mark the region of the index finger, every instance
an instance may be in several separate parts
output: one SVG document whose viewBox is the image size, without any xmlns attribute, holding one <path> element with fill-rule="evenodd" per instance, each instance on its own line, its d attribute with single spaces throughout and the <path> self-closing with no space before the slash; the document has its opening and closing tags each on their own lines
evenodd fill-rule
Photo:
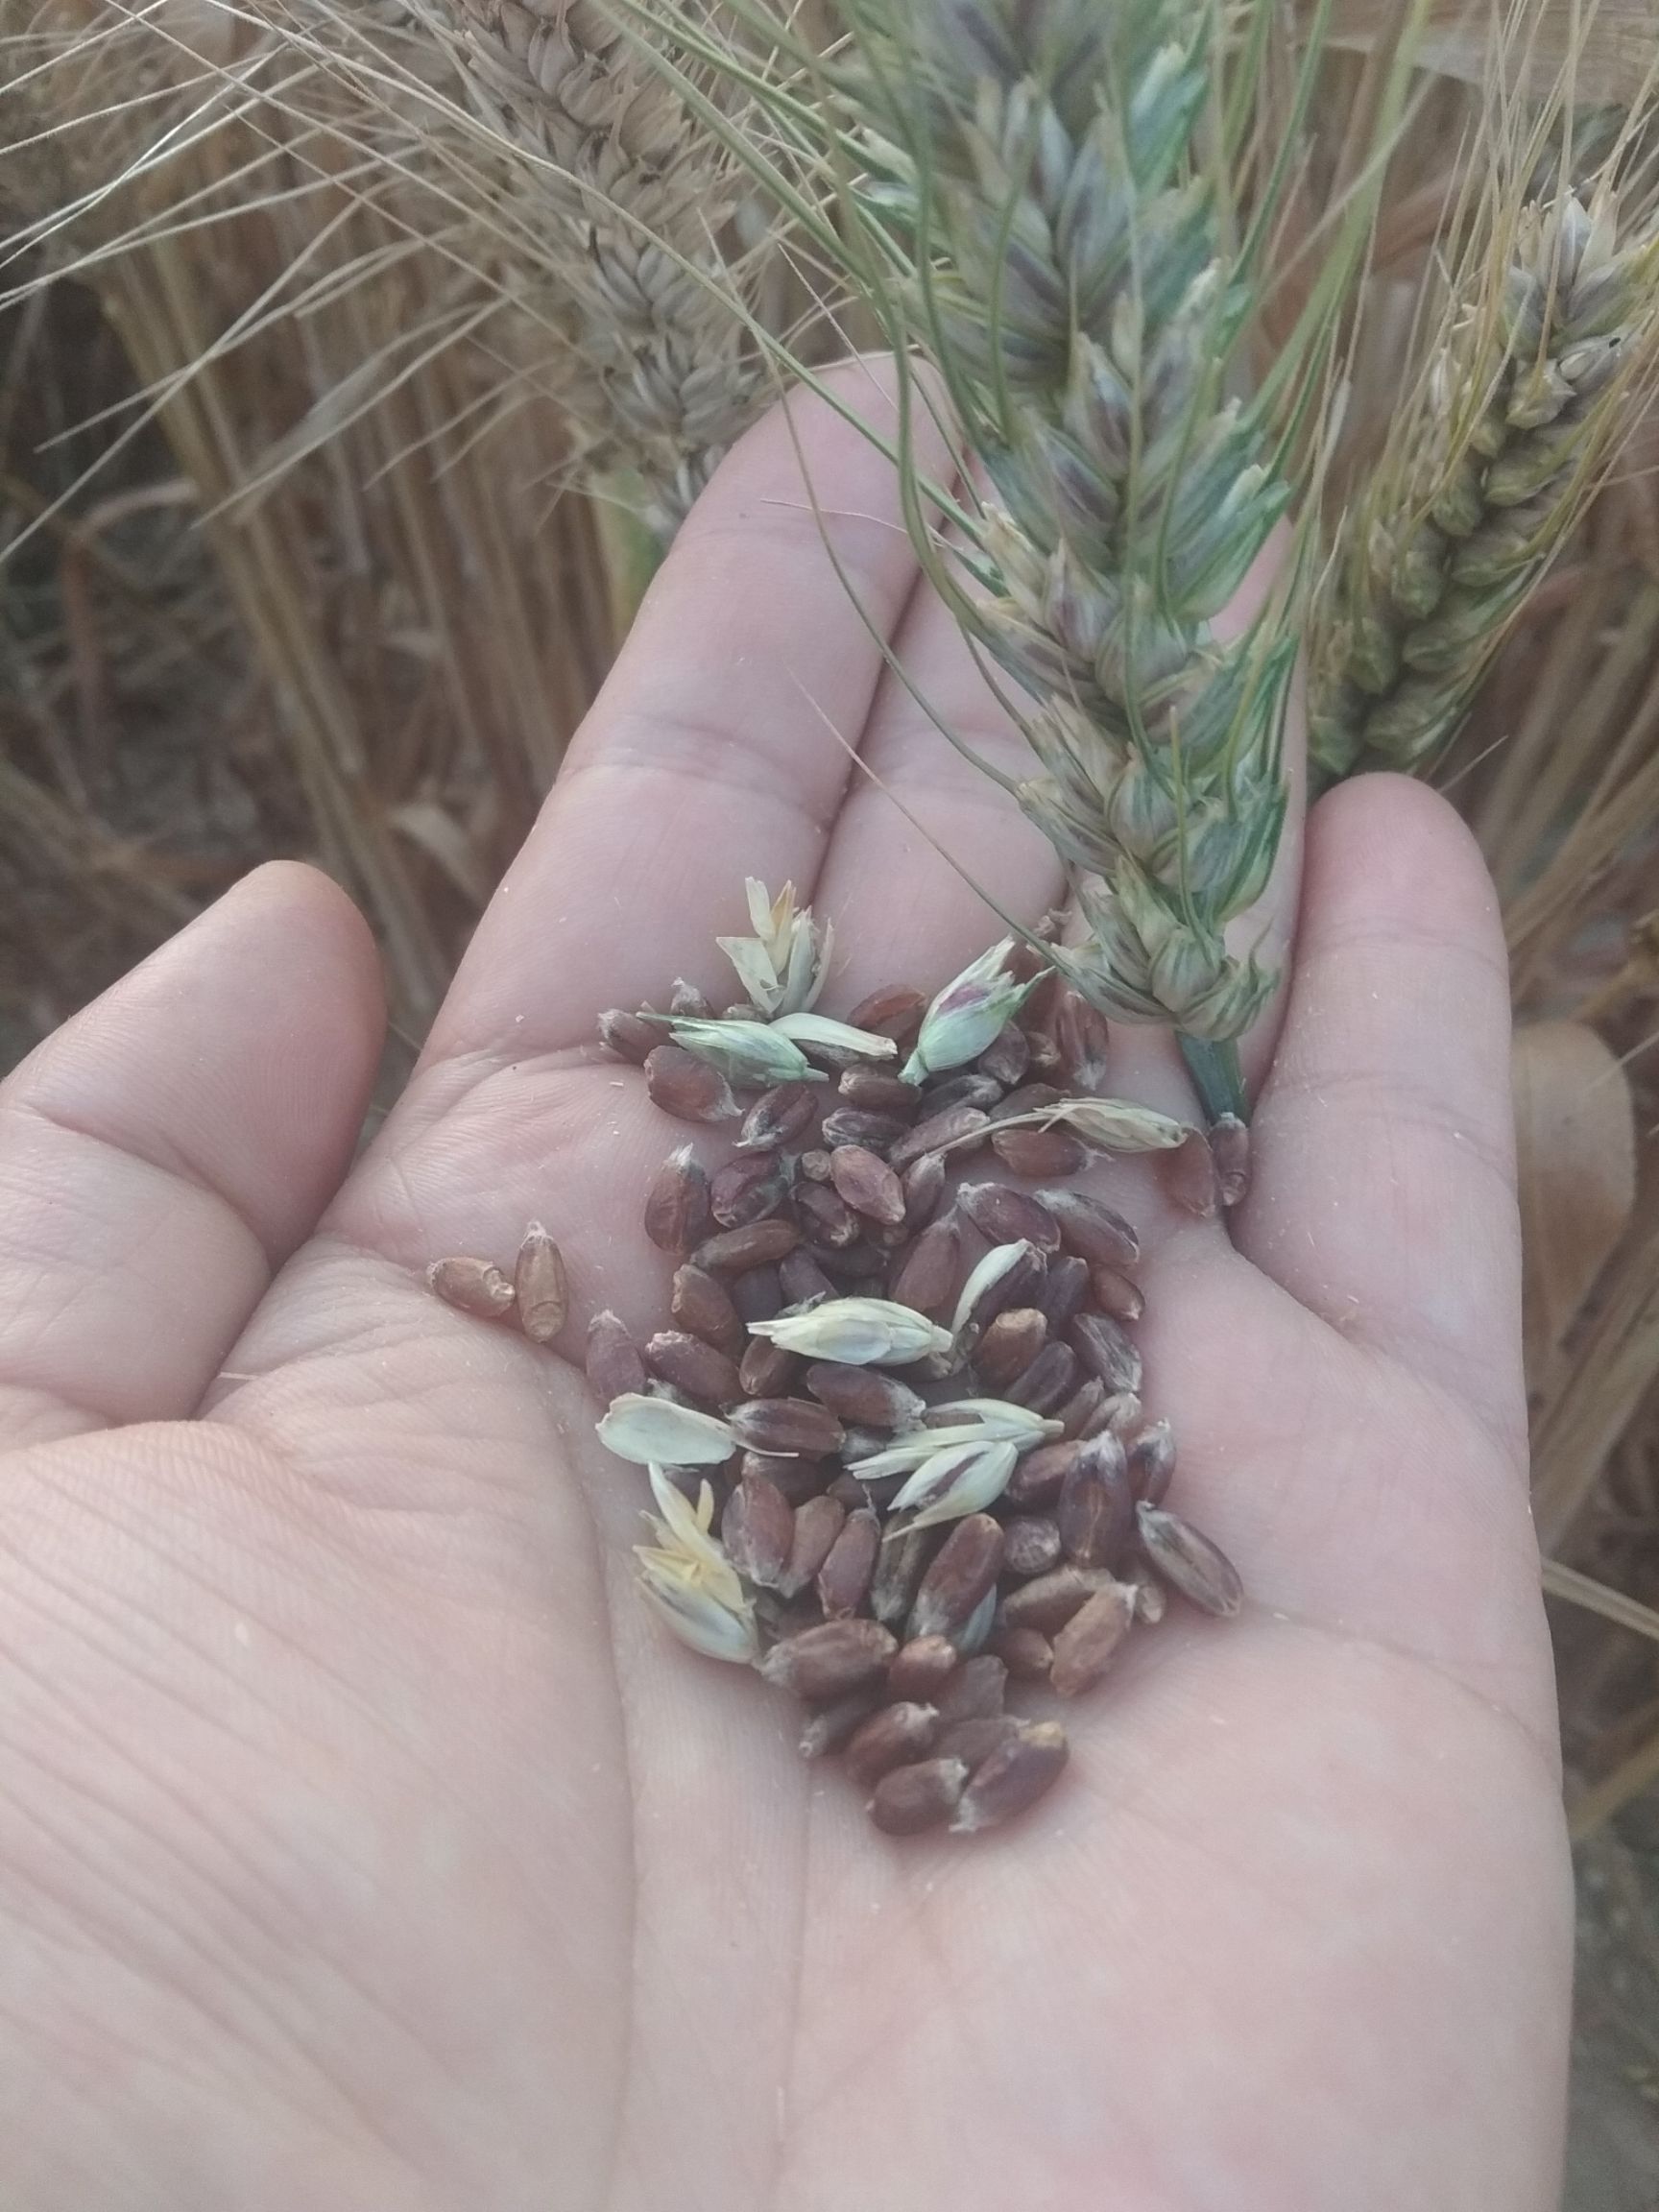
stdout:
<svg viewBox="0 0 1659 2212">
<path fill-rule="evenodd" d="M 849 752 L 830 732 L 856 746 L 884 663 L 881 641 L 897 627 L 917 577 L 892 464 L 824 398 L 799 392 L 748 434 L 714 476 L 651 588 L 622 656 L 575 743 L 544 810 L 485 915 L 432 1034 L 427 1058 L 524 1056 L 590 1041 L 596 1015 L 609 1005 L 635 1006 L 680 973 L 733 997 L 711 942 L 717 932 L 744 929 L 744 877 L 811 885 L 851 769 Z M 833 376 L 842 400 L 879 430 L 894 422 L 892 375 L 883 363 L 854 362 Z"/>
</svg>

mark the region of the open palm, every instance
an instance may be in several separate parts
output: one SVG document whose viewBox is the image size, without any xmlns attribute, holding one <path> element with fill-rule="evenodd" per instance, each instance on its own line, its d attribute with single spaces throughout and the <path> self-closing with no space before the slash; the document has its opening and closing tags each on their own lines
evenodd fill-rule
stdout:
<svg viewBox="0 0 1659 2212">
<path fill-rule="evenodd" d="M 1526 1500 L 1502 945 L 1481 867 L 1450 811 L 1418 788 L 1382 780 L 1338 791 L 1308 827 L 1292 976 L 1275 1054 L 1260 1038 L 1255 1190 L 1232 1229 L 1171 1215 L 1135 1166 L 1104 1171 L 1146 1240 L 1148 1400 L 1180 1439 L 1175 1499 L 1238 1560 L 1251 1597 L 1229 1625 L 1176 1611 L 1070 1713 L 1072 1767 L 1036 1815 L 987 1839 L 893 1842 L 872 1832 L 844 1776 L 799 1761 L 786 1700 L 669 1644 L 629 1588 L 642 1483 L 595 1446 L 586 1385 L 565 1361 L 433 1300 L 420 1269 L 450 1250 L 508 1257 L 533 1215 L 564 1245 L 577 1304 L 660 1326 L 667 1272 L 637 1229 L 646 1180 L 683 1131 L 590 1045 L 596 1013 L 687 976 L 729 998 L 713 933 L 741 926 L 741 878 L 794 878 L 838 930 L 830 1012 L 889 979 L 933 985 L 986 945 L 997 923 L 929 838 L 1007 910 L 1033 919 L 1058 893 L 1052 857 L 993 785 L 958 759 L 883 662 L 884 631 L 935 709 L 1010 761 L 1019 746 L 915 572 L 886 467 L 847 426 L 810 403 L 753 433 L 693 516 L 537 830 L 488 913 L 408 1092 L 364 1158 L 347 1167 L 380 1040 L 372 948 L 347 902 L 306 871 L 264 870 L 41 1049 L 0 1098 L 0 2152 L 7 2212 L 1541 2212 L 1555 2201 L 1570 1927 L 1548 1660 Z M 1113 1087 L 1190 1112 L 1178 1066 L 1157 1039 L 1125 1034 Z M 873 628 L 846 601 L 820 531 L 827 528 Z"/>
</svg>

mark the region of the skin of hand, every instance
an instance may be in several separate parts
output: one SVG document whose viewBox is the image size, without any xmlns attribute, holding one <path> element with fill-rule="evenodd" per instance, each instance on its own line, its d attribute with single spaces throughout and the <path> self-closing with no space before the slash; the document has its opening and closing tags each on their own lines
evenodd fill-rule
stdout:
<svg viewBox="0 0 1659 2212">
<path fill-rule="evenodd" d="M 631 1588 L 643 1479 L 598 1449 L 579 1356 L 593 1309 L 660 1327 L 668 1269 L 637 1226 L 649 1174 L 687 1135 L 591 1045 L 596 1014 L 692 977 L 723 1004 L 736 995 L 712 937 L 742 926 L 741 878 L 792 879 L 838 931 L 830 1013 L 887 979 L 936 986 L 1000 932 L 970 880 L 1026 922 L 1058 894 L 1054 860 L 999 790 L 955 756 L 883 659 L 888 639 L 937 713 L 1012 768 L 1022 748 L 915 568 L 887 464 L 823 403 L 805 399 L 748 436 L 684 530 L 532 835 L 485 917 L 405 1094 L 360 1159 L 352 1151 L 382 1041 L 375 957 L 363 922 L 323 877 L 288 864 L 261 869 L 43 1046 L 0 1091 L 0 2154 L 7 2212 L 1550 2212 L 1558 2185 L 1572 1927 L 1550 1663 L 1527 1498 L 1503 943 L 1492 891 L 1467 833 L 1436 796 L 1390 778 L 1341 786 L 1291 830 L 1275 912 L 1295 951 L 1273 1033 L 1257 1036 L 1254 1190 L 1228 1229 L 1170 1214 L 1137 1164 L 1108 1166 L 1100 1185 L 1143 1229 L 1149 1408 L 1173 1419 L 1181 1456 L 1172 1499 L 1238 1561 L 1250 1600 L 1230 1624 L 1175 1608 L 1067 1719 L 1074 1748 L 1063 1784 L 1022 1823 L 973 1840 L 879 1838 L 843 1775 L 800 1762 L 789 1701 L 669 1642 Z M 575 1310 L 556 1353 L 438 1303 L 421 1269 L 448 1251 L 510 1258 L 528 1218 L 545 1219 L 568 1257 Z M 1190 1112 L 1166 1042 L 1121 1029 L 1112 1088 Z M 851 397 L 879 414 L 880 371 L 854 368 Z"/>
</svg>

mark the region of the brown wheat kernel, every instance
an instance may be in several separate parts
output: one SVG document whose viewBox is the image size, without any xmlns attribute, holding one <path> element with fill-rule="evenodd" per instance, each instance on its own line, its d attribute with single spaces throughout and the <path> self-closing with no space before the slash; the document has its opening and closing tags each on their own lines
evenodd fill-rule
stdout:
<svg viewBox="0 0 1659 2212">
<path fill-rule="evenodd" d="M 1065 1565 L 1010 1591 L 999 1600 L 998 1626 L 1006 1628 L 1035 1628 L 1051 1638 L 1094 1593 L 1115 1577 L 1107 1570 Z"/>
<path fill-rule="evenodd" d="M 945 1215 L 924 1229 L 897 1266 L 888 1291 L 891 1299 L 927 1315 L 941 1310 L 954 1295 L 961 1265 L 961 1232 L 952 1215 Z"/>
<path fill-rule="evenodd" d="M 821 1087 L 802 1080 L 780 1084 L 760 1094 L 746 1112 L 733 1146 L 738 1152 L 774 1151 L 793 1143 L 813 1126 L 818 1111 Z"/>
<path fill-rule="evenodd" d="M 1054 1513 L 1062 1545 L 1070 1560 L 1089 1568 L 1116 1566 L 1128 1543 L 1134 1527 L 1134 1502 L 1121 1442 L 1110 1431 L 1085 1442 L 1066 1479 Z"/>
<path fill-rule="evenodd" d="M 947 1172 L 943 1156 L 935 1151 L 924 1155 L 904 1170 L 902 1178 L 905 1201 L 905 1218 L 907 1226 L 918 1231 L 929 1222 L 944 1191 Z"/>
<path fill-rule="evenodd" d="M 532 1222 L 526 1230 L 515 1264 L 514 1285 L 518 1323 L 525 1335 L 538 1343 L 549 1343 L 564 1330 L 569 1311 L 568 1281 L 563 1255 L 557 1243 L 540 1222 Z"/>
<path fill-rule="evenodd" d="M 991 1320 L 974 1352 L 974 1366 L 980 1382 L 993 1394 L 1000 1392 L 1027 1371 L 1046 1347 L 1048 1324 L 1040 1308 L 1009 1308 Z"/>
<path fill-rule="evenodd" d="M 863 1222 L 838 1192 L 827 1185 L 807 1183 L 797 1187 L 792 1198 L 793 1210 L 804 1233 L 815 1246 L 834 1252 L 848 1250 L 861 1238 Z M 832 1172 L 834 1155 L 830 1155 Z"/>
<path fill-rule="evenodd" d="M 926 1409 L 926 1402 L 913 1390 L 879 1369 L 823 1361 L 808 1366 L 804 1380 L 807 1392 L 830 1409 L 840 1420 L 884 1431 L 915 1426 Z"/>
<path fill-rule="evenodd" d="M 954 1201 L 968 1220 L 994 1244 L 1026 1241 L 1045 1253 L 1057 1253 L 1061 1243 L 1060 1228 L 1052 1214 L 1032 1195 L 998 1182 L 966 1182 L 958 1188 Z"/>
<path fill-rule="evenodd" d="M 977 1108 L 963 1106 L 933 1114 L 906 1133 L 888 1152 L 888 1164 L 899 1171 L 903 1171 L 929 1152 L 950 1150 L 953 1159 L 978 1147 L 990 1126 L 989 1117 Z"/>
<path fill-rule="evenodd" d="M 823 1244 L 815 1247 L 815 1255 L 847 1295 L 877 1295 L 877 1280 L 883 1276 L 887 1263 L 887 1254 L 861 1238 L 853 1244 L 839 1249 Z"/>
<path fill-rule="evenodd" d="M 1239 1611 L 1243 1598 L 1242 1584 L 1236 1569 L 1216 1545 L 1193 1527 L 1169 1512 L 1143 1503 L 1137 1507 L 1138 1533 L 1147 1559 L 1163 1579 L 1198 1608 L 1216 1617 L 1228 1617 Z"/>
<path fill-rule="evenodd" d="M 1003 1547 L 1002 1527 L 991 1515 L 970 1514 L 955 1521 L 922 1578 L 906 1624 L 906 1638 L 936 1634 L 954 1635 L 964 1628 L 985 1596 L 994 1587 L 1001 1565 Z"/>
<path fill-rule="evenodd" d="M 724 1228 L 738 1228 L 768 1217 L 779 1210 L 789 1191 L 793 1174 L 781 1153 L 762 1151 L 733 1159 L 714 1174 L 709 1185 L 710 1209 L 715 1222 Z"/>
<path fill-rule="evenodd" d="M 794 1597 L 815 1582 L 849 1517 L 846 1505 L 825 1492 L 805 1500 L 797 1507 L 794 1537 L 788 1563 L 781 1586 L 785 1596 Z"/>
<path fill-rule="evenodd" d="M 648 1238 L 659 1248 L 680 1256 L 688 1252 L 708 1235 L 710 1217 L 709 1178 L 687 1144 L 672 1153 L 658 1170 L 646 1196 L 643 1224 Z"/>
<path fill-rule="evenodd" d="M 730 1283 L 732 1300 L 745 1325 L 778 1317 L 785 1302 L 779 1266 L 764 1263 L 736 1274 Z"/>
<path fill-rule="evenodd" d="M 1035 1179 L 1074 1174 L 1085 1165 L 1088 1155 L 1082 1141 L 1064 1128 L 999 1127 L 993 1130 L 990 1141 L 994 1151 L 1011 1172 Z"/>
<path fill-rule="evenodd" d="M 736 1118 L 739 1111 L 732 1089 L 716 1070 L 682 1047 L 670 1043 L 656 1046 L 644 1063 L 648 1094 L 656 1106 L 673 1118 L 693 1122 L 713 1123 Z"/>
<path fill-rule="evenodd" d="M 1055 1416 L 1062 1424 L 1062 1439 L 1073 1440 L 1085 1434 L 1091 1423 L 1099 1412 L 1107 1398 L 1106 1386 L 1096 1378 L 1089 1376 L 1067 1402 L 1056 1410 Z"/>
<path fill-rule="evenodd" d="M 961 1759 L 972 1770 L 1017 1733 L 1022 1723 L 1014 1715 L 997 1714 L 962 1719 L 940 1728 L 934 1748 L 937 1755 Z"/>
<path fill-rule="evenodd" d="M 799 1743 L 802 1757 L 810 1760 L 820 1759 L 841 1749 L 865 1719 L 882 1707 L 883 1692 L 879 1686 L 867 1685 L 818 1708 L 804 1723 Z"/>
<path fill-rule="evenodd" d="M 965 1107 L 989 1112 L 1000 1103 L 1003 1094 L 1002 1086 L 992 1077 L 973 1070 L 964 1070 L 928 1085 L 925 1102 L 930 1116 L 937 1117 L 947 1112 Z"/>
<path fill-rule="evenodd" d="M 698 987 L 682 976 L 675 979 L 671 987 L 667 1011 L 677 1018 L 691 1021 L 708 1021 L 715 1018 L 715 1009 L 710 998 Z"/>
<path fill-rule="evenodd" d="M 595 1394 L 607 1404 L 618 1396 L 642 1394 L 648 1378 L 643 1359 L 632 1334 L 614 1311 L 605 1310 L 596 1313 L 589 1322 L 585 1363 L 587 1378 Z"/>
<path fill-rule="evenodd" d="M 901 984 L 890 984 L 879 987 L 868 995 L 846 1018 L 849 1025 L 889 1038 L 902 1046 L 913 1042 L 928 1001 L 927 996 L 912 987 Z"/>
<path fill-rule="evenodd" d="M 869 1788 L 893 1768 L 921 1760 L 931 1750 L 941 1725 L 937 1712 L 929 1704 L 909 1702 L 890 1704 L 863 1722 L 849 1741 L 845 1756 L 846 1769 L 853 1782 Z"/>
<path fill-rule="evenodd" d="M 1023 1081 L 1029 1066 L 1031 1049 L 1028 1036 L 1016 1022 L 1006 1024 L 990 1046 L 980 1056 L 976 1065 L 979 1071 L 994 1080 L 1005 1091 L 1016 1087 Z"/>
<path fill-rule="evenodd" d="M 788 1254 L 779 1264 L 779 1273 L 783 1304 L 792 1310 L 805 1307 L 835 1295 L 834 1286 L 811 1254 L 802 1247 Z"/>
<path fill-rule="evenodd" d="M 926 1568 L 939 1541 L 936 1530 L 908 1530 L 883 1541 L 869 1597 L 870 1609 L 877 1620 L 896 1627 L 905 1623 Z"/>
<path fill-rule="evenodd" d="M 1004 1572 L 1025 1580 L 1048 1572 L 1060 1562 L 1063 1548 L 1059 1527 L 1054 1520 L 1046 1516 L 1014 1516 L 1005 1523 Z"/>
<path fill-rule="evenodd" d="M 895 1836 L 917 1834 L 944 1825 L 958 1806 L 970 1772 L 966 1764 L 956 1759 L 935 1758 L 892 1769 L 877 1785 L 869 1805 L 870 1817 L 879 1830 Z"/>
<path fill-rule="evenodd" d="M 894 1118 L 907 1125 L 915 1119 L 921 1104 L 921 1094 L 917 1088 L 897 1076 L 867 1068 L 848 1070 L 839 1079 L 838 1094 L 849 1107 Z"/>
<path fill-rule="evenodd" d="M 1140 1392 L 1142 1365 L 1141 1354 L 1120 1324 L 1104 1314 L 1084 1312 L 1071 1321 L 1068 1338 L 1087 1368 L 1098 1377 L 1114 1393 Z"/>
<path fill-rule="evenodd" d="M 713 1235 L 695 1246 L 690 1256 L 695 1263 L 716 1274 L 740 1273 L 783 1259 L 801 1240 L 801 1232 L 795 1223 L 777 1217 Z"/>
<path fill-rule="evenodd" d="M 1092 1265 L 1103 1263 L 1121 1268 L 1132 1268 L 1140 1259 L 1140 1239 L 1132 1225 L 1118 1212 L 1092 1195 L 1061 1187 L 1036 1193 L 1060 1223 L 1062 1238 L 1067 1248 Z"/>
<path fill-rule="evenodd" d="M 432 1262 L 425 1271 L 428 1286 L 445 1303 L 481 1318 L 500 1318 L 512 1310 L 516 1301 L 515 1286 L 497 1265 L 482 1259 L 466 1256 L 451 1256 Z"/>
<path fill-rule="evenodd" d="M 832 1152 L 842 1146 L 859 1146 L 882 1154 L 907 1133 L 908 1123 L 898 1117 L 844 1106 L 832 1110 L 825 1116 L 821 1128 L 822 1143 Z"/>
<path fill-rule="evenodd" d="M 1089 1264 L 1075 1255 L 1063 1252 L 1049 1258 L 1044 1276 L 1033 1296 L 1033 1301 L 1046 1314 L 1050 1335 L 1061 1335 L 1071 1320 L 1086 1305 L 1091 1292 Z"/>
<path fill-rule="evenodd" d="M 721 1541 L 735 1571 L 762 1587 L 778 1588 L 784 1576 L 794 1539 L 795 1511 L 780 1487 L 768 1476 L 749 1474 L 740 1478 L 726 1503 L 720 1525 Z"/>
<path fill-rule="evenodd" d="M 768 1680 L 807 1699 L 835 1699 L 879 1678 L 897 1648 L 894 1637 L 878 1623 L 865 1619 L 847 1619 L 809 1627 L 775 1645 L 759 1662 L 759 1671 Z"/>
<path fill-rule="evenodd" d="M 1055 1783 L 1068 1759 L 1069 1748 L 1063 1728 L 1052 1722 L 1024 1722 L 1016 1735 L 994 1751 L 970 1776 L 950 1823 L 953 1833 L 973 1833 L 1000 1823 L 1028 1808 Z"/>
<path fill-rule="evenodd" d="M 1139 1394 L 1133 1390 L 1109 1394 L 1083 1432 L 1085 1439 L 1109 1430 L 1124 1441 L 1125 1445 L 1142 1425 L 1143 1408 Z"/>
<path fill-rule="evenodd" d="M 890 1256 L 906 1248 L 913 1233 L 905 1222 L 883 1222 L 865 1216 L 865 1239 L 885 1255 Z"/>
<path fill-rule="evenodd" d="M 987 1647 L 989 1653 L 1001 1659 L 1011 1679 L 1025 1681 L 1046 1681 L 1052 1659 L 1052 1646 L 1049 1638 L 1035 1628 L 1004 1628 L 995 1631 Z"/>
<path fill-rule="evenodd" d="M 831 1152 L 831 1179 L 835 1191 L 854 1213 L 882 1224 L 896 1226 L 903 1223 L 905 1209 L 903 1190 L 899 1177 L 875 1152 L 855 1143 L 838 1143 Z"/>
<path fill-rule="evenodd" d="M 963 1662 L 953 1643 L 948 1637 L 935 1635 L 914 1639 L 903 1645 L 888 1670 L 888 1695 L 896 1700 L 933 1702 L 946 1684 L 954 1676 Z"/>
<path fill-rule="evenodd" d="M 637 1015 L 622 1009 L 611 1009 L 599 1016 L 598 1034 L 605 1048 L 623 1061 L 641 1066 L 662 1041 L 661 1028 Z"/>
<path fill-rule="evenodd" d="M 798 1362 L 793 1356 L 762 1338 L 751 1338 L 745 1347 L 738 1364 L 740 1387 L 745 1398 L 756 1401 L 789 1397 L 798 1370 Z"/>
<path fill-rule="evenodd" d="M 1219 1210 L 1221 1202 L 1219 1181 L 1213 1152 L 1204 1132 L 1193 1128 L 1180 1145 L 1158 1152 L 1154 1157 L 1157 1175 L 1166 1196 L 1180 1209 L 1198 1218 L 1213 1218 Z"/>
<path fill-rule="evenodd" d="M 815 1578 L 819 1601 L 827 1620 L 858 1613 L 868 1596 L 880 1547 L 880 1525 L 877 1514 L 865 1503 L 849 1512 Z"/>
<path fill-rule="evenodd" d="M 1137 1502 L 1158 1506 L 1164 1503 L 1175 1468 L 1175 1450 L 1171 1427 L 1167 1420 L 1160 1420 L 1135 1434 L 1127 1449 L 1127 1470 Z"/>
<path fill-rule="evenodd" d="M 993 1122 L 1045 1110 L 1059 1103 L 1065 1094 L 1053 1085 L 1046 1083 L 1027 1083 L 1008 1094 L 992 1112 Z"/>
<path fill-rule="evenodd" d="M 740 1358 L 750 1342 L 742 1316 L 724 1284 L 706 1271 L 687 1262 L 676 1270 L 672 1284 L 670 1312 L 676 1324 L 734 1359 Z"/>
<path fill-rule="evenodd" d="M 647 1368 L 689 1399 L 705 1406 L 723 1407 L 734 1404 L 744 1395 L 736 1362 L 698 1335 L 677 1330 L 656 1333 L 643 1346 Z"/>
<path fill-rule="evenodd" d="M 802 1399 L 781 1397 L 758 1399 L 733 1408 L 726 1421 L 740 1447 L 757 1452 L 816 1457 L 835 1452 L 844 1438 L 841 1425 L 824 1405 Z"/>
<path fill-rule="evenodd" d="M 1073 1089 L 1085 1094 L 1096 1093 L 1106 1078 L 1109 1033 L 1106 1018 L 1075 991 L 1067 987 L 1059 992 L 1056 1006 L 1054 1035 L 1061 1064 Z"/>
<path fill-rule="evenodd" d="M 792 1506 L 798 1506 L 824 1492 L 830 1475 L 830 1463 L 802 1456 L 741 1453 L 734 1463 L 737 1477 L 760 1473 L 776 1484 Z"/>
<path fill-rule="evenodd" d="M 1057 1502 L 1065 1478 L 1081 1455 L 1078 1444 L 1064 1440 L 1038 1447 L 1021 1457 L 1003 1494 L 1003 1503 L 1021 1511 L 1049 1508 Z"/>
<path fill-rule="evenodd" d="M 1138 1285 L 1121 1270 L 1102 1263 L 1090 1269 L 1090 1281 L 1094 1302 L 1101 1311 L 1118 1322 L 1128 1324 L 1139 1321 L 1144 1312 L 1144 1297 Z"/>
<path fill-rule="evenodd" d="M 1133 1586 L 1116 1582 L 1092 1596 L 1054 1637 L 1051 1685 L 1059 1695 L 1074 1696 L 1093 1685 L 1107 1670 L 1129 1632 L 1135 1619 L 1136 1603 Z"/>
<path fill-rule="evenodd" d="M 968 1659 L 933 1699 L 945 1723 L 951 1724 L 967 1719 L 995 1716 L 1002 1712 L 1008 1672 L 1002 1661 L 987 1652 Z"/>
<path fill-rule="evenodd" d="M 1050 1415 L 1072 1395 L 1082 1375 L 1077 1357 L 1069 1345 L 1053 1341 L 1046 1343 L 1027 1369 L 1003 1388 L 1002 1397 L 1045 1417 Z"/>
</svg>

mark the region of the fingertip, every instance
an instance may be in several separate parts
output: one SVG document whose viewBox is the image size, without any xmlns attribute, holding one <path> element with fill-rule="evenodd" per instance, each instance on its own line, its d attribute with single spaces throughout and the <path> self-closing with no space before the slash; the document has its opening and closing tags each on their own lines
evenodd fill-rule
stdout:
<svg viewBox="0 0 1659 2212">
<path fill-rule="evenodd" d="M 1474 833 L 1450 802 L 1424 783 L 1404 775 L 1375 772 L 1343 781 L 1318 801 L 1309 814 L 1304 903 L 1321 909 L 1339 906 L 1344 929 L 1382 926 L 1400 938 L 1417 931 L 1451 941 L 1505 965 L 1501 910 L 1494 886 Z"/>
<path fill-rule="evenodd" d="M 216 1189 L 236 1190 L 236 1207 L 275 1259 L 307 1234 L 351 1156 L 384 1043 L 384 995 L 378 951 L 366 921 L 347 894 L 321 870 L 296 861 L 273 861 L 254 869 L 41 1045 L 11 1080 L 16 1095 L 117 1147 L 188 1172 Z"/>
<path fill-rule="evenodd" d="M 382 1046 L 386 1008 L 384 969 L 372 927 L 360 908 L 336 879 L 313 864 L 288 859 L 265 861 L 241 878 L 200 919 L 206 925 L 217 919 L 221 927 L 245 926 L 262 939 L 280 939 L 285 968 L 303 987 L 290 996 L 291 1007 L 337 1031 L 339 1046 L 356 1057 L 366 1055 L 373 1070 Z"/>
</svg>

